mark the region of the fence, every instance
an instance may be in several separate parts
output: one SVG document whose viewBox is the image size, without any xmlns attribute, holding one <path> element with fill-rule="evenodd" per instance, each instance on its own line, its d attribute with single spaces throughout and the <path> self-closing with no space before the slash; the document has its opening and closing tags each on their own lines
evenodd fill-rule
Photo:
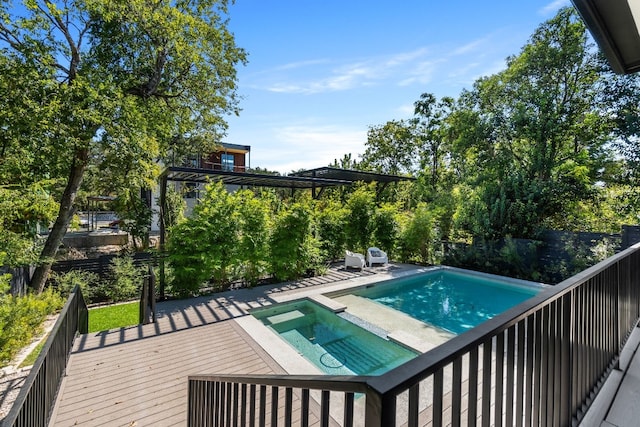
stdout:
<svg viewBox="0 0 640 427">
<path fill-rule="evenodd" d="M 79 270 L 92 272 L 102 276 L 108 275 L 111 261 L 119 255 L 104 255 L 97 258 L 73 260 L 59 261 L 53 264 L 52 271 L 59 273 L 65 273 L 74 270 Z M 147 252 L 139 252 L 132 255 L 134 265 L 138 267 L 146 265 L 150 263 L 152 259 L 152 254 Z"/>
<path fill-rule="evenodd" d="M 61 380 L 65 373 L 68 359 L 77 332 L 82 333 L 87 333 L 88 325 L 88 311 L 80 289 L 77 285 L 69 297 L 39 355 L 24 383 L 10 411 L 2 425 L 8 427 L 43 427 L 47 426 Z"/>
<path fill-rule="evenodd" d="M 195 376 L 189 378 L 188 425 L 201 426 L 245 425 L 276 426 L 281 418 L 288 427 L 296 417 L 305 427 L 313 416 L 324 426 L 336 420 L 349 427 L 356 421 L 368 427 L 394 426 L 443 425 L 521 426 L 526 425 L 570 426 L 580 421 L 606 378 L 617 362 L 622 348 L 640 316 L 640 244 L 637 244 L 438 347 L 380 376 L 375 377 L 271 376 Z M 320 401 L 319 409 L 313 410 L 313 401 Z M 354 400 L 354 393 L 363 393 L 362 397 Z"/>
<path fill-rule="evenodd" d="M 7 273 L 11 274 L 10 284 L 10 288 L 9 292 L 14 296 L 22 296 L 26 294 L 31 278 L 35 270 L 35 266 L 23 266 L 14 268 L 4 267 L 0 267 L 0 274 L 5 274 Z"/>
</svg>

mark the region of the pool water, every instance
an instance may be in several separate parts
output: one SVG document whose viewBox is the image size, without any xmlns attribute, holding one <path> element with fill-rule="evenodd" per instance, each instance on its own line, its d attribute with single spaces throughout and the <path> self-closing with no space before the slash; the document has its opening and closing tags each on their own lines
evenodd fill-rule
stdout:
<svg viewBox="0 0 640 427">
<path fill-rule="evenodd" d="M 372 287 L 352 292 L 355 295 L 362 296 L 395 309 L 423 322 L 456 334 L 460 334 L 534 296 L 544 288 L 538 284 L 515 280 L 511 282 L 506 279 L 448 270 L 438 270 L 402 279 L 397 279 Z"/>
<path fill-rule="evenodd" d="M 260 320 L 284 339 L 308 360 L 326 374 L 337 375 L 379 375 L 417 356 L 415 352 L 372 333 L 307 300 L 303 300 L 254 310 L 250 313 Z"/>
</svg>

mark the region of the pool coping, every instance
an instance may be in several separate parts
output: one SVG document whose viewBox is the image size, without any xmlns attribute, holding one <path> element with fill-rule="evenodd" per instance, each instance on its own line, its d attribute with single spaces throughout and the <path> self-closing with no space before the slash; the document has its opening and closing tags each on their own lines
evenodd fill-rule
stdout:
<svg viewBox="0 0 640 427">
<path fill-rule="evenodd" d="M 524 287 L 530 287 L 546 289 L 553 286 L 540 282 L 536 282 L 488 273 L 469 270 L 448 266 L 441 265 L 439 266 L 433 266 L 415 271 L 412 275 L 424 274 L 435 271 L 440 270 L 450 271 L 454 273 L 465 274 L 493 280 Z M 367 283 L 352 287 L 341 289 L 334 291 L 323 292 L 322 295 L 330 298 L 347 294 L 360 289 L 376 286 L 382 286 L 391 281 L 404 276 L 388 278 L 380 281 Z"/>
<path fill-rule="evenodd" d="M 432 270 L 434 266 L 422 267 L 412 265 L 409 270 L 401 269 L 397 271 L 382 271 L 370 276 L 364 276 L 314 287 L 296 289 L 270 294 L 270 298 L 277 304 L 291 302 L 298 300 L 309 300 L 320 305 L 329 310 L 335 312 L 343 311 L 345 306 L 336 302 L 326 295 L 327 293 L 357 288 L 368 284 L 379 283 L 399 278 L 420 274 Z M 305 358 L 287 342 L 265 325 L 258 319 L 251 315 L 252 311 L 265 307 L 254 307 L 248 310 L 248 315 L 235 318 L 234 321 L 261 347 L 276 360 L 279 365 L 289 374 L 307 374 L 326 375 Z M 410 343 L 395 341 L 399 344 L 416 351 Z"/>
<path fill-rule="evenodd" d="M 360 289 L 383 285 L 393 280 L 414 276 L 440 270 L 444 270 L 481 277 L 526 287 L 549 288 L 547 284 L 448 266 L 439 265 L 420 267 L 408 270 L 378 272 L 374 275 L 353 278 L 316 287 L 297 289 L 269 295 L 276 304 L 291 302 L 299 300 L 309 300 L 334 313 L 349 312 L 348 306 L 332 298 L 350 294 Z M 250 314 L 254 310 L 249 310 L 249 315 L 234 319 L 262 348 L 270 354 L 281 355 L 273 357 L 289 374 L 309 374 L 313 373 L 324 375 L 317 367 L 303 357 L 299 352 L 260 321 Z M 350 313 L 352 315 L 385 331 L 387 339 L 419 353 L 425 353 L 442 343 L 426 345 L 421 338 L 409 332 L 394 330 L 387 330 L 369 319 Z M 415 320 L 437 330 L 441 329 L 423 322 Z"/>
</svg>

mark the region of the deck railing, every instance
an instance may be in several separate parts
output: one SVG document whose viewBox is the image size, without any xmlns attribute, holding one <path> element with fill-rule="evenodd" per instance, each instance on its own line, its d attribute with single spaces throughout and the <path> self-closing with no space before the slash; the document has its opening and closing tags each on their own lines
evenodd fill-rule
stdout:
<svg viewBox="0 0 640 427">
<path fill-rule="evenodd" d="M 80 289 L 77 285 L 70 295 L 40 353 L 24 383 L 10 411 L 1 426 L 46 427 L 53 408 L 61 380 L 65 373 L 68 359 L 77 333 L 87 333 L 88 325 L 88 310 Z"/>
<path fill-rule="evenodd" d="M 318 421 L 324 426 L 331 424 L 377 426 L 459 425 L 506 426 L 569 426 L 580 421 L 609 373 L 617 364 L 621 350 L 640 316 L 640 245 L 636 245 L 543 292 L 506 312 L 382 375 L 374 377 L 291 376 L 283 375 L 259 376 L 198 376 L 189 378 L 188 420 L 190 426 L 259 425 L 308 425 Z"/>
</svg>

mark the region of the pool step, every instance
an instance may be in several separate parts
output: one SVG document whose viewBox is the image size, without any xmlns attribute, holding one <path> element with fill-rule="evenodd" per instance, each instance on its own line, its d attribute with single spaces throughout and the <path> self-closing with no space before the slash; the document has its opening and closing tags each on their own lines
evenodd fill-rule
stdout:
<svg viewBox="0 0 640 427">
<path fill-rule="evenodd" d="M 307 298 L 311 301 L 321 306 L 334 313 L 338 313 L 342 312 L 346 310 L 346 305 L 343 304 L 333 299 L 320 294 L 317 295 L 313 295 L 308 297 Z"/>
<path fill-rule="evenodd" d="M 343 362 L 349 369 L 354 370 L 354 367 L 362 372 L 366 372 L 367 374 L 371 374 L 381 369 L 385 369 L 391 364 L 398 361 L 400 355 L 396 352 L 385 349 L 384 346 L 376 346 L 375 344 L 367 345 L 360 341 L 350 337 L 347 337 L 329 342 L 323 343 L 320 345 L 329 352 L 335 359 Z"/>
<path fill-rule="evenodd" d="M 269 324 L 274 325 L 301 318 L 305 317 L 305 314 L 298 310 L 290 311 L 266 317 Z"/>
</svg>

